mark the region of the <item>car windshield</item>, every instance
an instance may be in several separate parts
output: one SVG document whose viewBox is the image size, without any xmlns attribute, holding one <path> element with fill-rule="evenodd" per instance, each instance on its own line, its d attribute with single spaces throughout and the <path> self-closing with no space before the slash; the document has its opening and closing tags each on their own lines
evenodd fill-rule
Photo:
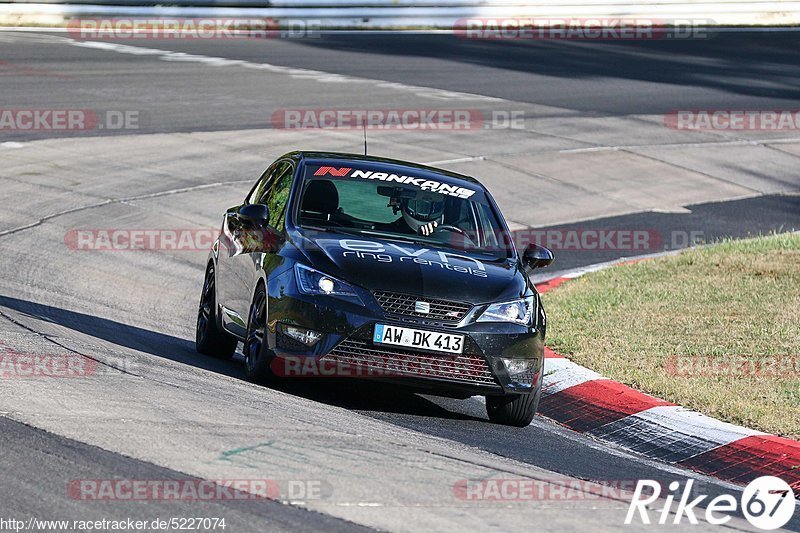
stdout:
<svg viewBox="0 0 800 533">
<path fill-rule="evenodd" d="M 442 178 L 421 178 L 396 171 L 362 169 L 308 164 L 306 168 L 299 206 L 298 223 L 304 228 L 383 237 L 472 252 L 496 259 L 508 258 L 510 254 L 510 240 L 481 187 L 475 184 Z"/>
</svg>

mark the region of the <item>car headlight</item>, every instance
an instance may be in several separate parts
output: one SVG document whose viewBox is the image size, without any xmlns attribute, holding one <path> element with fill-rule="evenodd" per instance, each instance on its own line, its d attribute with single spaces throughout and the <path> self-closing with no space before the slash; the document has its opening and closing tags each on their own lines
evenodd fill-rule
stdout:
<svg viewBox="0 0 800 533">
<path fill-rule="evenodd" d="M 528 297 L 511 301 L 491 304 L 483 311 L 476 322 L 506 322 L 526 326 L 530 326 L 534 320 L 536 303 L 535 294 Z"/>
<path fill-rule="evenodd" d="M 356 293 L 352 285 L 304 265 L 296 264 L 295 270 L 298 287 L 302 293 L 313 295 L 327 295 L 337 297 L 363 305 L 362 301 Z"/>
</svg>

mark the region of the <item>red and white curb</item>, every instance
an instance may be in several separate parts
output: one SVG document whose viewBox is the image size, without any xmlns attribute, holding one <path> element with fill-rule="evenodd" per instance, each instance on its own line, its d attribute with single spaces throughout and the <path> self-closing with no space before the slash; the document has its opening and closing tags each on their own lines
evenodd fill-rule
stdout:
<svg viewBox="0 0 800 533">
<path fill-rule="evenodd" d="M 768 475 L 782 478 L 800 496 L 800 442 L 730 424 L 651 396 L 609 379 L 546 348 L 543 393 L 538 412 L 569 428 L 642 455 L 739 484 L 746 484 L 758 477 Z M 537 289 L 543 293 L 585 273 L 611 266 L 617 262 L 599 265 L 559 275 L 536 284 Z"/>
</svg>

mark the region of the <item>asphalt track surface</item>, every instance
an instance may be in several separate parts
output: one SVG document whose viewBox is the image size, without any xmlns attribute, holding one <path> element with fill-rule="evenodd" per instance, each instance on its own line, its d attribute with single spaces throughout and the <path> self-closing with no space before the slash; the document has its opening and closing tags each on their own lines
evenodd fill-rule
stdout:
<svg viewBox="0 0 800 533">
<path fill-rule="evenodd" d="M 588 116 L 662 114 L 677 109 L 794 109 L 800 99 L 800 68 L 796 56 L 797 32 L 765 33 L 734 32 L 717 34 L 705 40 L 676 41 L 542 42 L 490 42 L 461 39 L 451 35 L 376 35 L 322 34 L 315 38 L 203 40 L 126 39 L 101 41 L 231 59 L 259 62 L 483 95 L 511 101 L 549 106 Z M 24 47 L 8 41 L 3 47 L 3 103 L 8 107 L 24 107 L 43 102 L 67 108 L 90 105 L 97 109 L 134 109 L 147 111 L 149 124 L 143 131 L 192 131 L 265 128 L 274 109 L 331 105 L 352 102 L 353 90 L 341 97 L 335 90 L 316 95 L 313 87 L 299 88 L 288 97 L 276 87 L 215 71 L 195 78 L 181 77 L 168 63 L 143 65 L 138 56 L 116 56 L 98 51 L 67 47 L 57 48 L 27 41 Z M 363 103 L 370 100 L 368 87 L 359 92 Z"/>
<path fill-rule="evenodd" d="M 106 502 L 103 506 L 90 509 L 82 501 L 65 499 L 63 487 L 73 480 L 85 478 L 88 465 L 96 479 L 150 479 L 188 482 L 197 480 L 180 473 L 108 452 L 98 448 L 41 431 L 3 417 L 0 421 L 0 429 L 3 435 L 3 454 L 0 460 L 4 473 L 3 509 L 9 516 L 35 516 L 44 520 L 53 516 L 79 516 L 81 520 L 92 521 L 124 517 L 149 522 L 174 516 L 226 517 L 227 526 L 234 530 L 246 531 L 257 524 L 264 530 L 285 532 L 296 531 L 300 524 L 311 530 L 343 532 L 347 531 L 370 530 L 319 513 L 315 513 L 269 500 L 257 502 L 232 500 L 204 502 Z"/>
<path fill-rule="evenodd" d="M 32 385 L 27 380 L 8 384 L 0 410 L 3 480 L 0 486 L 0 509 L 4 514 L 56 518 L 191 516 L 226 516 L 235 530 L 351 530 L 365 525 L 400 530 L 439 528 L 420 514 L 420 505 L 405 512 L 406 521 L 391 517 L 378 520 L 367 512 L 331 507 L 324 514 L 278 503 L 255 507 L 246 503 L 146 502 L 89 506 L 66 497 L 64 484 L 73 479 L 181 479 L 214 443 L 214 422 L 238 422 L 240 434 L 279 435 L 287 428 L 246 427 L 257 403 L 298 410 L 298 428 L 308 420 L 326 420 L 365 435 L 386 433 L 403 446 L 433 436 L 437 445 L 479 455 L 484 461 L 534 468 L 542 477 L 564 475 L 588 480 L 685 479 L 688 473 L 593 441 L 540 418 L 527 428 L 507 428 L 488 424 L 482 403 L 422 396 L 382 384 L 284 383 L 272 389 L 244 384 L 241 361 L 222 362 L 196 355 L 193 346 L 192 316 L 202 273 L 203 254 L 91 255 L 60 253 L 64 232 L 72 227 L 103 227 L 120 218 L 145 226 L 175 227 L 175 223 L 217 221 L 221 202 L 234 202 L 248 187 L 246 183 L 221 186 L 214 195 L 200 191 L 183 202 L 170 202 L 171 194 L 68 213 L 31 225 L 15 220 L 13 206 L 27 202 L 22 191 L 9 190 L 0 238 L 5 241 L 0 309 L 4 344 L 33 351 L 61 350 L 134 361 L 138 382 L 124 372 L 105 383 Z M 319 39 L 215 42 L 146 41 L 149 48 L 310 69 L 558 108 L 556 116 L 606 117 L 635 114 L 658 115 L 677 108 L 796 108 L 799 101 L 796 34 L 733 33 L 700 42 L 606 43 L 474 43 L 447 36 L 324 36 Z M 186 76 L 174 76 L 171 64 L 89 47 L 53 46 L 46 35 L 18 38 L 0 33 L 2 108 L 39 107 L 145 110 L 149 123 L 137 133 L 215 131 L 263 128 L 277 108 L 371 105 L 393 106 L 360 85 L 320 91 L 314 82 L 294 77 L 287 97 L 285 81 L 233 78 L 222 68 Z M 653 228 L 665 235 L 702 227 L 704 240 L 800 227 L 798 196 L 778 194 L 692 206 L 690 214 L 643 212 L 581 221 L 579 228 Z M 574 529 L 596 520 L 589 530 L 621 523 L 622 510 L 605 516 L 580 507 L 535 510 L 519 514 Z M 119 186 L 128 196 L 173 190 L 191 183 L 164 176 L 163 186 L 148 176 L 127 175 L 127 180 L 78 188 L 94 197 L 114 196 L 107 189 Z M 31 181 L 64 197 L 64 210 L 72 207 L 68 183 L 83 169 L 73 167 L 54 179 L 29 172 Z M 634 252 L 563 252 L 560 268 L 583 266 Z M 479 510 L 436 502 L 443 524 L 461 524 Z M 194 458 L 162 424 L 196 431 L 198 456 Z M 0 132 L 0 143 L 59 138 L 54 132 Z M 511 509 L 497 507 L 481 515 L 482 525 L 501 529 Z M 739 489 L 695 474 L 699 490 L 710 495 Z M 127 412 L 123 401 L 128 397 L 148 408 L 141 420 L 110 420 Z M 166 396 L 146 402 L 136 395 L 142 380 Z M 390 469 L 412 472 L 419 457 L 409 454 Z M 66 136 L 126 135 L 132 132 L 91 131 Z M 287 473 L 280 462 L 266 471 L 275 477 Z M 155 388 L 164 379 L 179 393 Z M 800 532 L 800 514 L 787 527 Z M 373 472 L 393 480 L 387 469 Z"/>
</svg>

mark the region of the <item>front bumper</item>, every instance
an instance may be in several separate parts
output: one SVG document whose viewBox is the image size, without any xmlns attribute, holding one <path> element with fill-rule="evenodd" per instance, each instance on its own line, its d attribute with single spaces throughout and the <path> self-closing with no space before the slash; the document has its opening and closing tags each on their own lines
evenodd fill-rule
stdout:
<svg viewBox="0 0 800 533">
<path fill-rule="evenodd" d="M 497 395 L 530 393 L 541 381 L 544 341 L 543 327 L 527 327 L 503 323 L 474 323 L 469 314 L 460 322 L 455 324 L 409 316 L 387 314 L 367 290 L 359 294 L 364 306 L 329 296 L 311 296 L 298 292 L 291 280 L 277 280 L 270 286 L 269 317 L 267 343 L 276 356 L 272 369 L 279 375 L 369 378 L 390 381 L 447 395 Z M 372 337 L 376 323 L 465 335 L 464 353 L 458 355 L 428 352 L 374 343 Z M 311 348 L 285 334 L 287 325 L 319 332 L 324 336 Z M 523 375 L 510 376 L 502 359 L 522 359 L 530 361 L 530 372 Z"/>
</svg>

